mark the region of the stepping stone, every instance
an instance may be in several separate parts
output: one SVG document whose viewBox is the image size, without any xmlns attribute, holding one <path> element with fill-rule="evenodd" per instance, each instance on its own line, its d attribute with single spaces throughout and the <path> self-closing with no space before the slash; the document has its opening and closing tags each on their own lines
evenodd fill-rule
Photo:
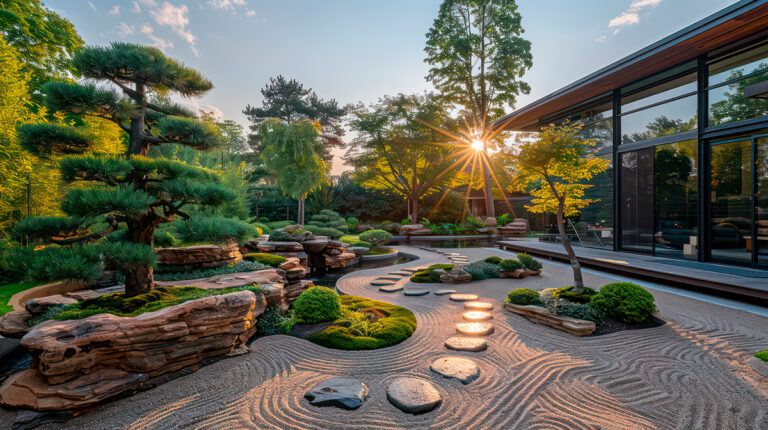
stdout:
<svg viewBox="0 0 768 430">
<path fill-rule="evenodd" d="M 375 280 L 371 282 L 372 287 L 373 286 L 388 286 L 395 285 L 395 282 L 393 281 L 385 281 Z"/>
<path fill-rule="evenodd" d="M 469 336 L 485 336 L 494 333 L 494 328 L 492 324 L 484 322 L 462 322 L 456 324 L 456 329 L 457 333 Z"/>
<path fill-rule="evenodd" d="M 402 271 L 397 271 L 388 273 L 388 275 L 396 276 L 401 277 L 407 276 L 411 274 L 412 273 L 404 270 Z"/>
<path fill-rule="evenodd" d="M 445 253 L 445 255 L 450 256 L 462 256 L 458 253 Z"/>
<path fill-rule="evenodd" d="M 462 316 L 465 320 L 470 321 L 485 321 L 493 318 L 493 315 L 487 312 L 483 311 L 476 310 L 472 310 L 463 313 Z"/>
<path fill-rule="evenodd" d="M 465 309 L 470 310 L 474 310 L 489 311 L 493 309 L 493 305 L 491 303 L 478 301 L 468 301 L 470 302 L 465 302 L 464 307 Z"/>
<path fill-rule="evenodd" d="M 395 292 L 399 291 L 403 289 L 403 285 L 393 285 L 389 286 L 383 286 L 379 287 L 379 291 L 391 293 L 391 292 Z"/>
<path fill-rule="evenodd" d="M 404 291 L 404 295 L 407 296 L 422 296 L 428 294 L 429 294 L 429 290 L 423 289 L 412 289 Z"/>
<path fill-rule="evenodd" d="M 418 271 L 420 271 L 416 268 L 405 268 L 407 269 L 402 269 L 403 272 L 407 272 L 408 274 L 412 274 Z"/>
<path fill-rule="evenodd" d="M 452 356 L 437 359 L 431 364 L 430 369 L 434 372 L 447 378 L 455 378 L 465 385 L 475 380 L 479 376 L 480 371 L 475 362 L 469 359 L 461 357 Z"/>
<path fill-rule="evenodd" d="M 367 386 L 360 381 L 354 379 L 334 377 L 327 379 L 308 391 L 304 397 L 309 400 L 311 405 L 318 406 L 333 406 L 350 410 L 359 408 L 369 395 L 369 390 Z"/>
<path fill-rule="evenodd" d="M 445 347 L 452 350 L 475 352 L 485 351 L 487 348 L 487 344 L 484 337 L 474 337 L 452 336 L 445 341 Z"/>
<path fill-rule="evenodd" d="M 419 414 L 431 411 L 441 403 L 442 399 L 441 395 L 430 382 L 422 379 L 410 377 L 400 377 L 391 382 L 387 389 L 387 398 L 397 408 L 405 412 L 413 414 Z"/>
<path fill-rule="evenodd" d="M 443 295 L 456 293 L 456 290 L 450 289 L 442 289 L 432 292 L 436 295 L 440 295 L 439 296 Z"/>
<path fill-rule="evenodd" d="M 403 277 L 401 276 L 381 276 L 377 278 L 377 280 L 381 280 L 396 281 L 400 280 Z"/>
<path fill-rule="evenodd" d="M 478 296 L 473 294 L 451 294 L 449 298 L 453 301 L 461 302 L 465 302 L 478 300 Z"/>
</svg>

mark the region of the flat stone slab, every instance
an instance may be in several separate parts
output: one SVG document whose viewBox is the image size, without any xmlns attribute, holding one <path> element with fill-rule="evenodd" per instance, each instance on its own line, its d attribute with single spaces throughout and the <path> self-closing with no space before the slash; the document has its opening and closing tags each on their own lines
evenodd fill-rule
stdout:
<svg viewBox="0 0 768 430">
<path fill-rule="evenodd" d="M 593 333 L 596 329 L 596 324 L 591 321 L 584 320 L 553 314 L 546 308 L 538 306 L 527 306 L 517 305 L 510 303 L 504 303 L 504 307 L 511 312 L 521 315 L 525 317 L 532 322 L 546 325 L 566 332 L 578 336 L 587 336 Z"/>
<path fill-rule="evenodd" d="M 359 408 L 369 395 L 369 390 L 367 386 L 360 381 L 354 379 L 334 377 L 325 380 L 314 387 L 307 392 L 304 397 L 309 400 L 311 405 L 318 406 L 332 406 L 350 410 Z"/>
<path fill-rule="evenodd" d="M 404 291 L 404 295 L 407 296 L 422 296 L 427 294 L 431 291 L 424 289 L 410 289 Z"/>
<path fill-rule="evenodd" d="M 403 285 L 392 285 L 388 286 L 383 286 L 379 287 L 379 291 L 391 293 L 392 292 L 396 292 L 402 290 L 403 290 Z"/>
<path fill-rule="evenodd" d="M 388 275 L 397 276 L 401 277 L 408 276 L 412 274 L 413 273 L 405 270 L 402 271 L 397 271 L 388 273 Z"/>
<path fill-rule="evenodd" d="M 376 279 L 378 280 L 382 280 L 397 281 L 403 278 L 401 277 L 403 276 L 381 276 Z"/>
<path fill-rule="evenodd" d="M 478 296 L 473 294 L 452 294 L 449 296 L 450 300 L 460 302 L 465 302 L 478 300 Z"/>
<path fill-rule="evenodd" d="M 430 369 L 434 372 L 447 378 L 454 378 L 466 385 L 475 380 L 479 376 L 480 371 L 475 362 L 467 358 L 451 356 L 437 359 L 431 364 Z"/>
<path fill-rule="evenodd" d="M 434 291 L 435 296 L 436 295 L 441 295 L 452 294 L 456 293 L 456 290 L 450 289 L 441 289 Z"/>
<path fill-rule="evenodd" d="M 371 282 L 372 287 L 373 286 L 390 286 L 395 284 L 395 282 L 394 281 L 382 280 L 375 280 Z"/>
<path fill-rule="evenodd" d="M 468 336 L 485 336 L 494 333 L 494 328 L 492 324 L 484 322 L 462 322 L 456 324 L 456 329 L 457 333 L 462 334 Z"/>
<path fill-rule="evenodd" d="M 445 347 L 452 350 L 475 352 L 485 351 L 487 348 L 487 343 L 484 337 L 475 337 L 453 336 L 445 340 Z"/>
<path fill-rule="evenodd" d="M 476 310 L 472 310 L 463 313 L 462 318 L 468 321 L 484 321 L 492 319 L 493 315 L 487 312 L 483 311 Z"/>
<path fill-rule="evenodd" d="M 489 311 L 493 309 L 493 304 L 486 302 L 474 301 L 464 302 L 464 308 L 468 310 L 474 310 Z"/>
<path fill-rule="evenodd" d="M 410 377 L 400 377 L 391 382 L 387 389 L 387 398 L 397 408 L 405 412 L 413 414 L 419 414 L 431 411 L 441 403 L 442 399 L 441 395 L 431 383 L 422 379 Z"/>
<path fill-rule="evenodd" d="M 751 368 L 757 373 L 763 377 L 768 379 L 768 363 L 757 357 L 751 357 L 747 362 L 750 368 Z"/>
</svg>

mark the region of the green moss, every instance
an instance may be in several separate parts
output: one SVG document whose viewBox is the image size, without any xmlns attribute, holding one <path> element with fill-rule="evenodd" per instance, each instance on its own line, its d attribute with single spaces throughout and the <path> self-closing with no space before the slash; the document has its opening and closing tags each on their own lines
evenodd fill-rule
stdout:
<svg viewBox="0 0 768 430">
<path fill-rule="evenodd" d="M 5 314 L 14 310 L 13 307 L 8 305 L 10 298 L 14 295 L 22 291 L 32 288 L 42 284 L 35 282 L 23 282 L 21 283 L 5 285 L 0 286 L 0 316 Z"/>
<path fill-rule="evenodd" d="M 411 282 L 418 283 L 440 283 L 440 277 L 441 273 L 431 269 L 426 269 L 428 270 L 423 270 L 415 273 L 410 279 Z"/>
<path fill-rule="evenodd" d="M 297 321 L 305 323 L 314 323 L 333 320 L 337 318 L 341 315 L 341 302 L 338 294 L 334 291 L 328 288 L 324 287 L 313 286 L 302 293 L 293 304 L 293 309 L 295 310 Z"/>
<path fill-rule="evenodd" d="M 366 255 L 385 255 L 394 253 L 396 250 L 388 248 L 382 247 L 378 247 L 374 248 L 371 248 L 363 254 Z"/>
<path fill-rule="evenodd" d="M 597 293 L 594 289 L 585 287 L 583 292 L 579 293 L 573 292 L 573 286 L 566 286 L 558 289 L 554 291 L 553 296 L 557 298 L 568 300 L 575 303 L 589 303 L 591 298 Z"/>
<path fill-rule="evenodd" d="M 754 354 L 754 356 L 768 363 L 768 350 L 764 350 L 766 351 L 757 352 L 759 353 Z"/>
<path fill-rule="evenodd" d="M 439 270 L 441 269 L 446 271 L 450 271 L 454 266 L 454 264 L 436 264 L 428 267 L 429 270 Z"/>
<path fill-rule="evenodd" d="M 250 253 L 243 256 L 243 260 L 252 261 L 267 265 L 273 267 L 277 267 L 288 259 L 284 257 L 277 255 L 265 253 Z"/>
<path fill-rule="evenodd" d="M 534 290 L 521 288 L 513 290 L 508 293 L 508 297 L 506 301 L 513 304 L 526 306 L 529 305 L 541 305 L 542 303 L 540 299 L 540 293 Z"/>
<path fill-rule="evenodd" d="M 500 257 L 496 256 L 491 256 L 493 257 L 489 257 L 484 260 L 485 262 L 493 264 L 499 264 L 503 261 L 502 260 Z"/>
<path fill-rule="evenodd" d="M 416 319 L 411 311 L 402 307 L 387 303 L 354 296 L 341 296 L 341 302 L 347 316 L 334 321 L 334 325 L 318 333 L 309 336 L 309 340 L 320 345 L 330 348 L 348 350 L 358 350 L 377 349 L 397 344 L 411 336 L 416 328 Z M 365 330 L 368 335 L 360 335 L 361 329 L 354 327 L 353 322 L 359 320 L 359 315 L 349 315 L 349 313 L 358 314 L 360 310 L 372 310 L 385 316 L 370 324 Z"/>
</svg>

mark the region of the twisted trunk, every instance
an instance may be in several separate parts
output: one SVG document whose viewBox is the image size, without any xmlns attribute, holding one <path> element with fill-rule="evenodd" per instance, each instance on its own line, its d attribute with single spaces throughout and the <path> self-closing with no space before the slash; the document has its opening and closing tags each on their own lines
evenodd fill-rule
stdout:
<svg viewBox="0 0 768 430">
<path fill-rule="evenodd" d="M 154 289 L 153 267 L 146 265 L 138 265 L 137 267 L 125 271 L 125 297 L 131 297 L 150 292 Z M 138 216 L 127 221 L 128 228 L 126 234 L 127 241 L 144 244 L 153 247 L 154 239 L 154 232 L 159 222 L 156 216 L 152 212 L 150 215 Z"/>
<path fill-rule="evenodd" d="M 566 235 L 564 224 L 564 211 L 561 203 L 557 213 L 557 220 L 559 233 L 573 270 L 574 280 L 574 285 L 573 292 L 580 293 L 584 291 L 584 284 L 580 264 L 571 245 L 570 241 Z"/>
</svg>

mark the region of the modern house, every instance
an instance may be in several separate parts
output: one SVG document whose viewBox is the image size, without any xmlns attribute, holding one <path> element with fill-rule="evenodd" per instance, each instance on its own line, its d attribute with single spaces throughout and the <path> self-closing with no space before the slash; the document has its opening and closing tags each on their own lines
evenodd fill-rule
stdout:
<svg viewBox="0 0 768 430">
<path fill-rule="evenodd" d="M 601 200 L 582 211 L 580 220 L 599 245 L 618 250 L 675 258 L 768 268 L 768 0 L 743 0 L 583 78 L 497 121 L 496 126 L 515 131 L 538 131 L 542 126 L 567 120 L 580 120 L 584 123 L 583 136 L 600 141 L 594 156 L 612 160 L 611 169 L 595 179 L 588 193 Z"/>
</svg>

